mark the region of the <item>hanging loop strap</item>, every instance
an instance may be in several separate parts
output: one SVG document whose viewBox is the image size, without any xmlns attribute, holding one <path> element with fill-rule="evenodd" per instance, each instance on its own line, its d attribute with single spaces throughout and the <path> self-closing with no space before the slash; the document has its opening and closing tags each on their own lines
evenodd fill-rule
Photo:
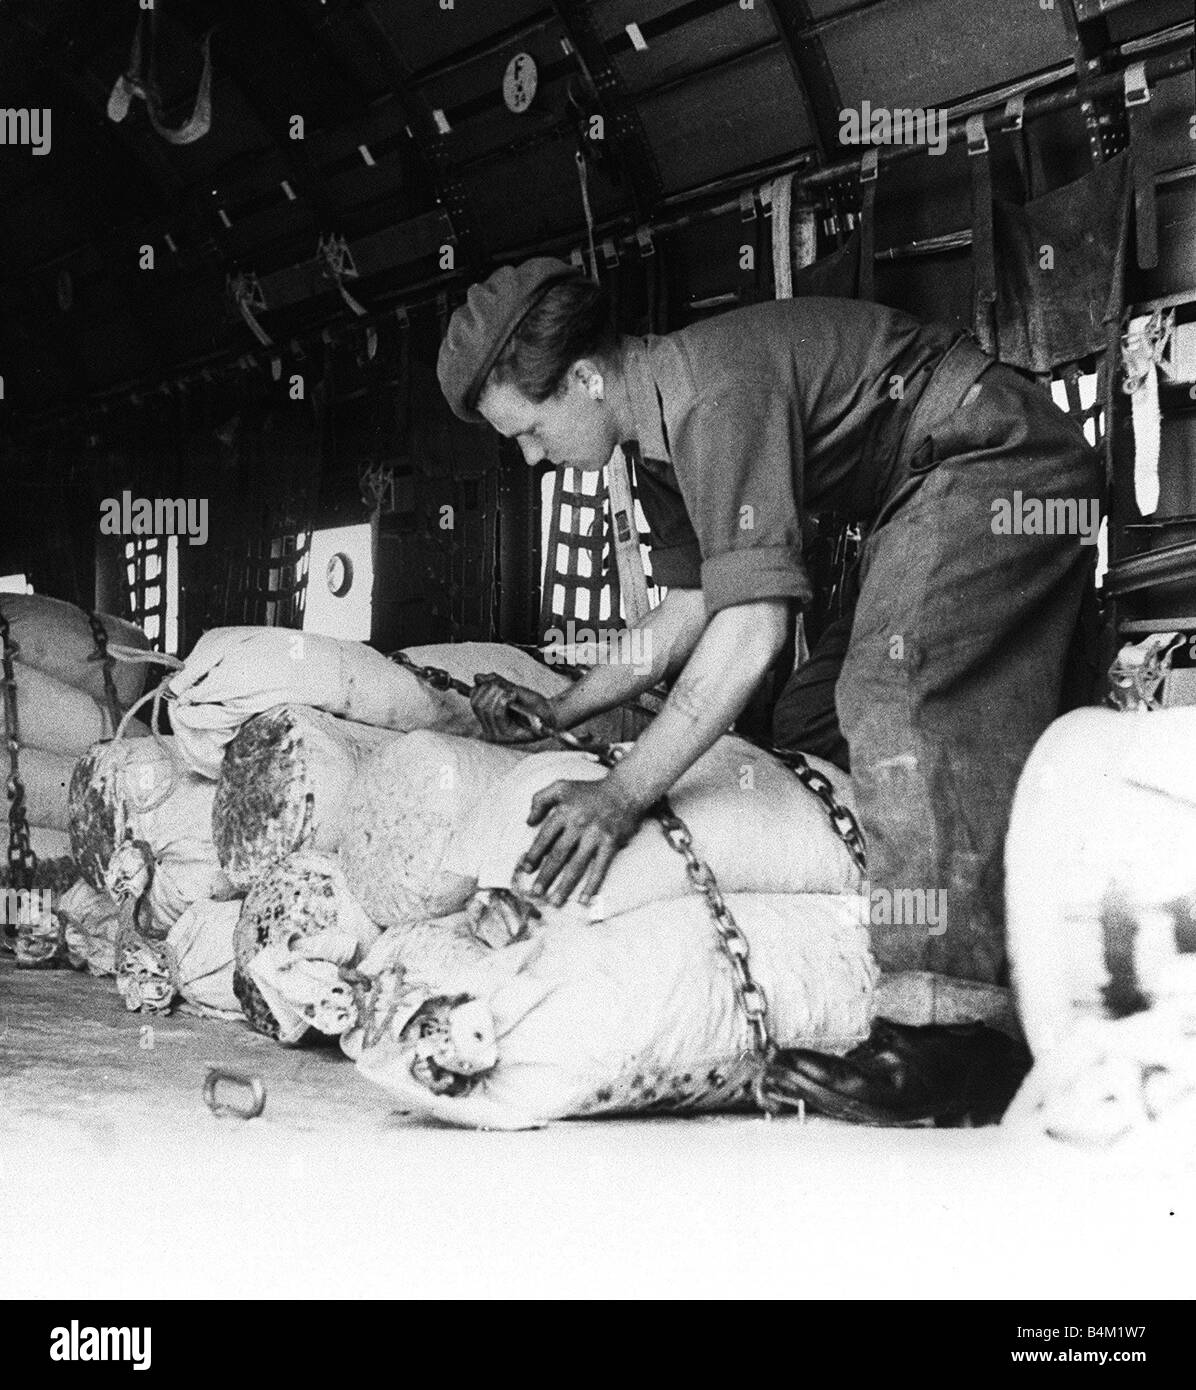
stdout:
<svg viewBox="0 0 1196 1390">
<path fill-rule="evenodd" d="M 350 249 L 345 238 L 330 234 L 326 240 L 321 237 L 318 243 L 317 256 L 323 263 L 323 275 L 333 281 L 345 304 L 358 317 L 365 316 L 367 311 L 347 289 L 344 281 L 358 278 L 359 274 Z"/>
<path fill-rule="evenodd" d="M 244 321 L 262 346 L 273 346 L 273 339 L 257 319 L 256 314 L 267 311 L 267 306 L 259 279 L 254 272 L 241 272 L 228 278 L 227 285 L 228 293 Z"/>
<path fill-rule="evenodd" d="M 992 187 L 988 137 L 982 112 L 969 117 L 966 124 L 966 137 L 971 180 L 973 239 L 972 250 L 973 284 L 973 330 L 980 347 L 995 356 L 997 352 L 994 307 L 997 298 L 993 230 Z"/>
<path fill-rule="evenodd" d="M 1151 93 L 1146 79 L 1144 62 L 1137 62 L 1126 69 L 1124 75 L 1124 97 L 1131 148 L 1134 185 L 1137 258 L 1140 269 L 1154 268 L 1157 264 L 1157 209 L 1155 189 L 1155 157 L 1152 121 L 1150 111 Z"/>
<path fill-rule="evenodd" d="M 859 298 L 870 301 L 875 299 L 875 206 L 878 184 L 879 150 L 875 147 L 869 147 L 862 155 L 860 167 L 860 232 L 858 292 Z"/>
</svg>

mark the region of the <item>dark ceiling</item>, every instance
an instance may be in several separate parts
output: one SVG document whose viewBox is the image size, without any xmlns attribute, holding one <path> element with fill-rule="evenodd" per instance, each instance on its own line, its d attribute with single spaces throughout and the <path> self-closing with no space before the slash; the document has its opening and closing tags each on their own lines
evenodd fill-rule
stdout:
<svg viewBox="0 0 1196 1390">
<path fill-rule="evenodd" d="M 345 287 L 372 309 L 444 279 L 441 247 L 452 246 L 458 276 L 537 246 L 569 247 L 585 234 L 577 153 L 591 118 L 603 117 L 606 139 L 586 142 L 589 195 L 600 233 L 627 232 L 738 177 L 741 183 L 836 156 L 837 110 L 858 103 L 950 106 L 1034 74 L 1059 76 L 1074 59 L 1063 5 L 1015 0 L 535 0 L 157 0 L 157 70 L 167 125 L 180 126 L 191 110 L 200 76 L 202 36 L 212 30 L 212 124 L 196 143 L 172 146 L 153 130 L 142 100 L 118 124 L 105 114 L 112 85 L 128 66 L 138 0 L 5 0 L 0 6 L 0 89 L 4 108 L 50 108 L 53 146 L 44 158 L 18 145 L 0 145 L 0 346 L 7 407 L 29 417 L 257 345 L 226 290 L 231 276 L 256 274 L 267 306 L 260 318 L 275 335 L 349 312 L 315 255 L 321 236 L 344 237 L 359 275 Z M 1081 18 L 1114 45 L 1191 20 L 1189 0 L 1077 0 Z M 538 60 L 541 87 L 529 111 L 512 115 L 502 103 L 503 70 L 519 51 Z M 138 264 L 146 245 L 155 252 L 152 274 Z M 291 139 L 293 117 L 303 117 L 304 139 Z"/>
</svg>

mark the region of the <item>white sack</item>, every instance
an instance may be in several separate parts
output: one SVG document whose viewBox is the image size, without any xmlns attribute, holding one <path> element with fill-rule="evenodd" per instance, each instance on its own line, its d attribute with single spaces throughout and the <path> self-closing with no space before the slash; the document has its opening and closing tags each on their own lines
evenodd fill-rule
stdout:
<svg viewBox="0 0 1196 1390">
<path fill-rule="evenodd" d="M 67 831 L 70 826 L 69 789 L 77 757 L 34 748 L 19 749 L 19 768 L 26 795 L 26 813 L 30 823 L 60 831 Z M 6 751 L 3 760 L 8 761 Z"/>
<path fill-rule="evenodd" d="M 1036 1063 L 1005 1121 L 1076 1142 L 1102 1144 L 1141 1136 L 1143 1130 L 1182 1130 L 1189 1148 L 1196 1137 L 1196 846 L 1196 709 L 1182 708 L 1132 715 L 1092 708 L 1073 712 L 1051 725 L 1033 750 L 1018 784 L 1006 847 L 1007 931 L 1015 998 Z"/>
<path fill-rule="evenodd" d="M 345 803 L 345 829 L 338 853 L 350 890 L 370 917 L 381 927 L 398 927 L 460 909 L 475 886 L 470 872 L 454 869 L 445 860 L 450 842 L 473 806 L 489 807 L 496 782 L 527 756 L 521 749 L 431 732 L 414 732 L 381 748 L 367 760 Z"/>
<path fill-rule="evenodd" d="M 340 969 L 351 967 L 377 943 L 380 933 L 353 897 L 334 858 L 308 852 L 268 867 L 244 899 L 233 935 L 234 959 L 233 988 L 241 1010 L 253 1029 L 286 1044 L 299 1043 L 312 1027 L 334 1035 L 350 1023 L 353 988 L 341 978 Z"/>
<path fill-rule="evenodd" d="M 781 893 L 846 893 L 859 891 L 862 879 L 820 800 L 774 757 L 737 737 L 724 736 L 682 776 L 668 794 L 671 805 L 693 834 L 695 852 L 709 864 L 724 892 Z M 599 780 L 607 771 L 583 753 L 552 752 L 533 755 L 510 772 L 464 826 L 445 863 L 483 888 L 509 886 L 517 864 L 539 830 L 526 824 L 534 794 L 557 780 Z M 649 817 L 616 856 L 598 893 L 589 905 L 589 919 L 597 921 L 655 902 L 692 893 L 682 857 L 666 842 L 658 824 Z M 854 810 L 850 778 L 829 764 L 811 756 L 809 763 L 831 781 L 840 802 Z M 534 881 L 534 874 L 520 877 L 520 887 Z"/>
<path fill-rule="evenodd" d="M 211 816 L 216 784 L 194 775 L 183 766 L 170 739 L 99 743 L 78 762 L 71 786 L 71 848 L 82 874 L 93 887 L 106 889 L 118 898 L 146 895 L 149 919 L 141 924 L 146 934 L 163 938 L 190 904 L 204 898 L 228 896 L 230 886 L 221 870 L 211 836 Z"/>
<path fill-rule="evenodd" d="M 691 895 L 592 924 L 548 909 L 528 940 L 512 943 L 480 959 L 475 948 L 464 949 L 456 969 L 434 956 L 429 970 L 399 949 L 401 967 L 379 978 L 365 1023 L 344 1041 L 350 1056 L 359 1049 L 359 1069 L 415 1113 L 470 1127 L 525 1128 L 563 1117 L 639 1111 L 721 1110 L 748 1107 L 754 1068 L 751 1031 L 740 1007 L 732 973 L 701 899 Z M 768 997 L 770 1034 L 779 1046 L 843 1053 L 868 1036 L 877 974 L 855 898 L 729 894 L 728 904 L 750 944 L 751 972 Z M 412 1077 L 412 1064 L 449 1053 L 467 1070 L 459 1095 L 437 1094 Z"/>
<path fill-rule="evenodd" d="M 17 690 L 21 745 L 74 757 L 84 754 L 94 742 L 114 736 L 115 731 L 106 703 L 50 674 L 19 661 L 13 664 Z M 126 736 L 148 736 L 149 730 L 135 718 L 127 725 Z"/>
<path fill-rule="evenodd" d="M 71 857 L 71 842 L 69 832 L 65 830 L 38 825 L 30 825 L 30 845 L 39 861 Z"/>
<path fill-rule="evenodd" d="M 225 748 L 212 811 L 213 839 L 221 865 L 234 888 L 245 891 L 266 866 L 304 849 L 328 854 L 336 851 L 344 834 L 346 798 L 367 757 L 379 747 L 404 735 L 349 721 L 313 708 L 288 704 L 248 719 Z"/>
<path fill-rule="evenodd" d="M 97 651 L 86 612 L 67 602 L 39 595 L 0 595 L 0 608 L 9 620 L 11 637 L 19 646 L 19 661 L 58 678 L 102 702 L 106 698 L 102 664 L 89 660 Z M 113 680 L 123 708 L 128 708 L 143 691 L 147 669 L 146 665 L 117 662 L 113 665 Z M 102 613 L 101 618 L 110 643 L 147 651 L 152 647 L 142 630 L 131 623 Z"/>
<path fill-rule="evenodd" d="M 183 911 L 170 931 L 165 943 L 173 982 L 178 993 L 184 1001 L 205 1014 L 239 1020 L 242 1016 L 233 987 L 234 961 L 233 935 L 241 913 L 241 902 L 204 899 L 193 903 Z"/>
<path fill-rule="evenodd" d="M 1173 709 L 1139 716 L 1092 708 L 1074 711 L 1053 724 L 1037 743 L 1019 779 L 1006 846 L 1007 935 L 1013 982 L 1027 1041 L 1036 1056 L 1049 1051 L 1079 1019 L 1105 1016 L 1102 992 L 1110 982 L 1101 917 L 1102 902 L 1113 885 L 1141 909 L 1158 908 L 1196 889 L 1196 709 Z"/>
<path fill-rule="evenodd" d="M 63 927 L 63 936 L 67 958 L 72 967 L 99 976 L 115 975 L 115 953 L 117 933 L 121 925 L 119 907 L 107 892 L 96 889 L 80 879 L 55 901 L 54 909 Z"/>
<path fill-rule="evenodd" d="M 243 722 L 251 716 L 283 704 L 306 704 L 357 722 L 401 731 L 453 725 L 456 716 L 444 698 L 411 673 L 362 643 L 277 628 L 231 627 L 211 630 L 201 637 L 181 670 L 172 676 L 168 687 L 177 697 L 171 708 L 172 724 L 182 752 L 192 770 L 211 779 L 218 778 L 223 750 Z"/>
</svg>

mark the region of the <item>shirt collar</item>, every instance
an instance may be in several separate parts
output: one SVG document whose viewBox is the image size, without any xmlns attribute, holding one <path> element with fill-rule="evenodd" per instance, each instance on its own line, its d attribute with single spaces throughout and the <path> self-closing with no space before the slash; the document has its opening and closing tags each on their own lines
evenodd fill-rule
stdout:
<svg viewBox="0 0 1196 1390">
<path fill-rule="evenodd" d="M 666 442 L 660 398 L 651 362 L 651 340 L 637 337 L 624 338 L 623 366 L 624 378 L 633 415 L 637 441 L 642 458 L 671 463 L 671 454 Z"/>
</svg>

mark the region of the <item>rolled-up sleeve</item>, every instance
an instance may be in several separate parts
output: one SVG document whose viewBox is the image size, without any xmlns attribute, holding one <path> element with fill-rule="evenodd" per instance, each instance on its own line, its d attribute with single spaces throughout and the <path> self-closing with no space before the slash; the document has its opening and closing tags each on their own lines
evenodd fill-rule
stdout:
<svg viewBox="0 0 1196 1390">
<path fill-rule="evenodd" d="M 809 603 L 813 589 L 802 560 L 800 513 L 803 460 L 802 430 L 789 404 L 766 386 L 739 382 L 705 393 L 675 426 L 672 461 L 701 553 L 701 582 L 709 612 L 758 600 L 782 598 Z"/>
</svg>

